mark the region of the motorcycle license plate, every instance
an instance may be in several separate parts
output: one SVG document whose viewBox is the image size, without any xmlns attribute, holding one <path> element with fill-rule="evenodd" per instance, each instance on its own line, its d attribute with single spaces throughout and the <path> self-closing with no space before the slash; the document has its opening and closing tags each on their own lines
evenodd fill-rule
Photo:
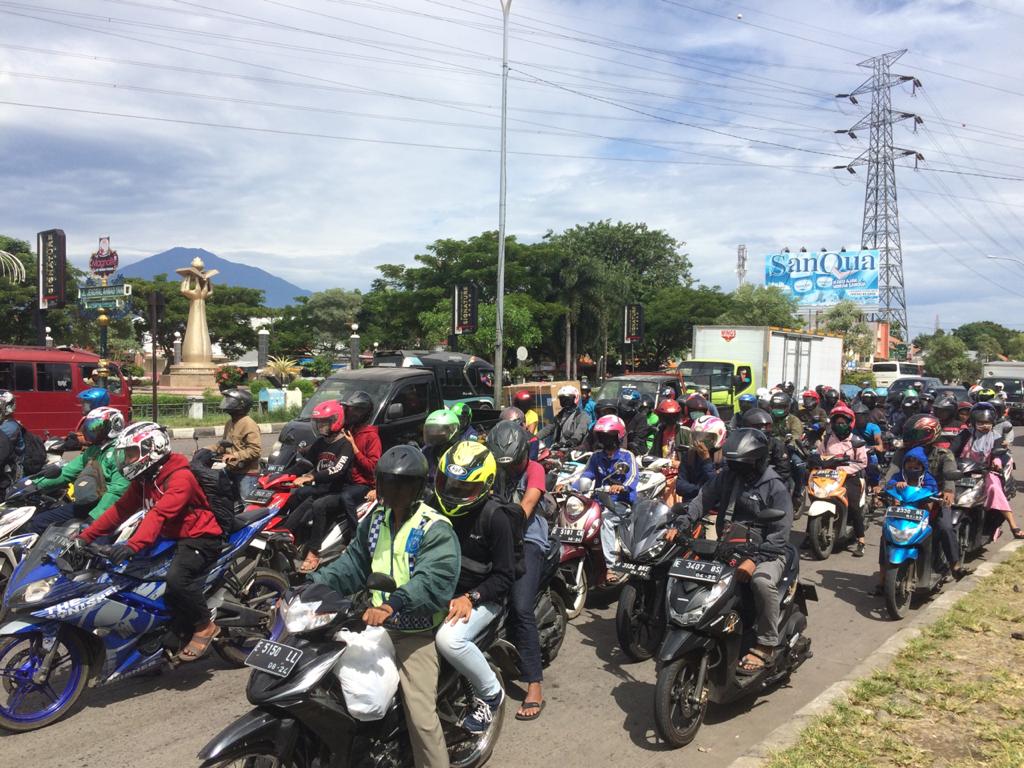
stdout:
<svg viewBox="0 0 1024 768">
<path fill-rule="evenodd" d="M 274 491 L 269 489 L 254 489 L 249 494 L 245 500 L 246 503 L 265 505 L 274 497 Z"/>
<path fill-rule="evenodd" d="M 673 563 L 669 572 L 670 577 L 709 583 L 717 583 L 725 574 L 728 568 L 725 564 L 714 561 L 705 561 L 677 558 Z"/>
<path fill-rule="evenodd" d="M 887 517 L 891 518 L 908 520 L 915 522 L 919 522 L 923 520 L 927 514 L 926 510 L 921 510 L 916 508 L 902 507 L 890 507 L 887 511 Z"/>
<path fill-rule="evenodd" d="M 628 562 L 619 562 L 615 564 L 614 569 L 630 575 L 645 579 L 649 578 L 652 570 L 651 564 L 639 564 Z"/>
<path fill-rule="evenodd" d="M 835 480 L 839 478 L 839 471 L 836 469 L 822 469 L 824 470 L 819 470 L 815 473 L 817 477 L 831 479 Z"/>
<path fill-rule="evenodd" d="M 301 650 L 265 639 L 261 639 L 245 659 L 245 665 L 272 675 L 284 678 L 291 674 L 304 653 Z"/>
<path fill-rule="evenodd" d="M 582 529 L 563 527 L 554 527 L 554 534 L 562 543 L 569 544 L 579 544 L 583 543 L 584 533 Z"/>
</svg>

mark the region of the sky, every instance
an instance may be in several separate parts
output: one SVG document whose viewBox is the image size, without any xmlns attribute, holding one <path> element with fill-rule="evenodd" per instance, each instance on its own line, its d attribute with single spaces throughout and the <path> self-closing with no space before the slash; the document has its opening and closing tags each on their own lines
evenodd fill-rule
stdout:
<svg viewBox="0 0 1024 768">
<path fill-rule="evenodd" d="M 109 234 L 124 263 L 176 246 L 199 247 L 270 270 L 305 288 L 368 288 L 379 263 L 408 263 L 436 238 L 462 238 L 497 228 L 501 81 L 501 6 L 492 0 L 0 0 L 0 232 L 34 242 L 34 233 L 54 226 L 66 230 L 71 259 L 83 265 L 100 234 Z M 1024 59 L 1016 54 L 1024 37 L 1024 7 L 1016 0 L 742 0 L 511 0 L 507 231 L 525 241 L 596 219 L 643 221 L 685 242 L 695 279 L 734 289 L 737 244 L 748 246 L 750 281 L 763 281 L 764 255 L 783 249 L 858 247 L 866 168 L 838 171 L 867 148 L 868 130 L 837 135 L 865 116 L 871 96 L 839 100 L 871 75 L 859 61 L 906 47 L 892 72 L 919 77 L 922 87 L 893 88 L 893 107 L 922 116 L 894 126 L 895 145 L 920 152 L 925 161 L 901 160 L 897 171 L 909 316 L 912 335 L 984 318 L 1023 329 L 1024 265 L 987 256 L 1024 259 Z"/>
</svg>

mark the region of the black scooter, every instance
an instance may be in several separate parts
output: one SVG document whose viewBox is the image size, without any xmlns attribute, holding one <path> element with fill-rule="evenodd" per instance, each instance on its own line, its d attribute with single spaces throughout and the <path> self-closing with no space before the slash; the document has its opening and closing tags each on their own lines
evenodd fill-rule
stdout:
<svg viewBox="0 0 1024 768">
<path fill-rule="evenodd" d="M 956 482 L 953 510 L 953 523 L 956 528 L 960 552 L 960 561 L 959 566 L 963 566 L 967 559 L 981 551 L 992 542 L 1005 520 L 1000 512 L 985 508 L 985 486 L 986 473 L 998 471 L 991 470 L 982 463 L 966 460 L 960 464 L 961 475 Z"/>
<path fill-rule="evenodd" d="M 700 559 L 676 559 L 670 568 L 666 599 L 670 624 L 658 654 L 658 671 L 654 703 L 656 732 L 673 748 L 685 746 L 696 737 L 710 703 L 723 704 L 756 694 L 787 679 L 811 655 L 809 638 L 804 635 L 807 623 L 807 600 L 817 600 L 815 587 L 799 583 L 799 556 L 791 545 L 775 550 L 762 543 L 759 534 L 743 525 L 732 523 L 723 541 L 691 539 L 683 543 Z M 739 675 L 738 662 L 756 643 L 753 622 L 753 597 L 735 576 L 736 565 L 751 553 L 768 552 L 787 558 L 779 589 L 781 604 L 780 643 L 771 662 L 751 675 Z M 771 509 L 762 511 L 765 521 L 778 519 L 785 513 Z"/>
</svg>

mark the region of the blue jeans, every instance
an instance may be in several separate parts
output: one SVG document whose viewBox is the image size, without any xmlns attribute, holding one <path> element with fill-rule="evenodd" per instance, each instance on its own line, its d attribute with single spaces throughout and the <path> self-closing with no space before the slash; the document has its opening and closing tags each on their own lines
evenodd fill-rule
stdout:
<svg viewBox="0 0 1024 768">
<path fill-rule="evenodd" d="M 508 617 L 508 626 L 520 657 L 521 681 L 528 683 L 539 683 L 543 680 L 541 650 L 535 612 L 535 603 L 546 555 L 534 542 L 526 541 L 524 547 L 525 574 L 515 581 L 512 590 L 512 609 Z"/>
<path fill-rule="evenodd" d="M 91 507 L 78 507 L 73 503 L 69 502 L 60 506 L 37 512 L 31 519 L 29 529 L 31 533 L 41 534 L 49 527 L 53 525 L 62 525 L 76 518 L 84 520 L 88 520 Z"/>
<path fill-rule="evenodd" d="M 435 641 L 439 653 L 463 676 L 469 681 L 478 697 L 492 699 L 502 691 L 499 680 L 489 665 L 483 652 L 473 641 L 500 615 L 500 607 L 494 603 L 484 603 L 474 608 L 467 621 L 459 620 L 454 624 L 443 623 L 436 634 Z"/>
</svg>

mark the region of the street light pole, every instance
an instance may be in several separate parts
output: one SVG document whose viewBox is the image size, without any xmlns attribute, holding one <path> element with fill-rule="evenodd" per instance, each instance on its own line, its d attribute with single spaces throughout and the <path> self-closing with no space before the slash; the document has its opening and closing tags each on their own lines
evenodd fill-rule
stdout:
<svg viewBox="0 0 1024 768">
<path fill-rule="evenodd" d="M 504 292 L 505 248 L 506 192 L 507 117 L 508 49 L 508 26 L 510 9 L 512 0 L 500 0 L 503 16 L 502 51 L 502 76 L 499 203 L 498 259 L 497 268 L 495 360 L 494 401 L 497 408 L 501 409 L 504 375 Z"/>
</svg>

